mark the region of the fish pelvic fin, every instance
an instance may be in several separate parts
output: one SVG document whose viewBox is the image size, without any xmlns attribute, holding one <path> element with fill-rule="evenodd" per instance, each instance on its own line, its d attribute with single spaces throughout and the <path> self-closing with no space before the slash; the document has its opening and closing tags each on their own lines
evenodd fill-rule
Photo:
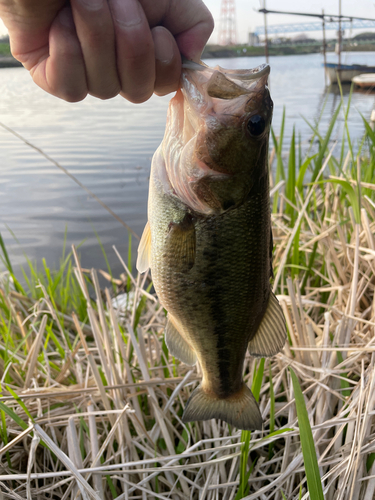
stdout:
<svg viewBox="0 0 375 500">
<path fill-rule="evenodd" d="M 246 430 L 261 430 L 263 422 L 258 404 L 249 388 L 244 382 L 239 391 L 231 396 L 222 399 L 215 395 L 206 392 L 200 386 L 194 390 L 187 402 L 182 418 L 183 422 L 208 420 L 214 418 L 223 420 L 239 429 Z"/>
<path fill-rule="evenodd" d="M 249 343 L 248 348 L 250 355 L 257 357 L 270 357 L 276 355 L 284 346 L 287 336 L 284 314 L 283 313 L 280 305 L 275 295 L 271 292 L 267 308 L 265 313 L 256 333 Z"/>
<path fill-rule="evenodd" d="M 147 222 L 142 235 L 138 248 L 138 255 L 136 265 L 138 272 L 142 274 L 148 270 L 150 266 L 151 250 L 151 233 L 150 226 L 149 222 Z"/>
<path fill-rule="evenodd" d="M 165 330 L 165 341 L 169 351 L 173 356 L 177 358 L 184 363 L 191 366 L 196 364 L 197 360 L 196 354 L 192 348 L 188 343 L 182 336 L 176 328 L 172 322 L 170 316 L 168 316 L 167 322 Z"/>
</svg>

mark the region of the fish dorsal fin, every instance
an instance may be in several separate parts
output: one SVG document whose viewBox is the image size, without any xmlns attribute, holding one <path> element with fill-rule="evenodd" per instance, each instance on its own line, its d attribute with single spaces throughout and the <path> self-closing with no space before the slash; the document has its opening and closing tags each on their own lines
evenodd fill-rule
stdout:
<svg viewBox="0 0 375 500">
<path fill-rule="evenodd" d="M 232 99 L 240 96 L 241 95 L 248 94 L 249 90 L 238 85 L 223 74 L 219 71 L 215 71 L 210 79 L 207 87 L 207 91 L 209 96 L 223 99 Z"/>
<path fill-rule="evenodd" d="M 165 330 L 165 341 L 169 351 L 172 355 L 177 358 L 184 363 L 191 366 L 196 364 L 197 359 L 196 355 L 192 347 L 188 343 L 182 336 L 176 328 L 172 322 L 170 316 L 168 316 L 167 322 Z"/>
<path fill-rule="evenodd" d="M 285 319 L 280 305 L 275 295 L 271 292 L 267 308 L 259 327 L 253 338 L 250 341 L 248 347 L 249 352 L 252 356 L 261 357 L 269 357 L 277 354 L 283 347 L 287 337 Z"/>
<path fill-rule="evenodd" d="M 151 234 L 149 222 L 147 222 L 142 235 L 138 248 L 138 255 L 136 265 L 136 267 L 139 273 L 143 273 L 147 271 L 150 266 L 151 244 Z"/>
</svg>

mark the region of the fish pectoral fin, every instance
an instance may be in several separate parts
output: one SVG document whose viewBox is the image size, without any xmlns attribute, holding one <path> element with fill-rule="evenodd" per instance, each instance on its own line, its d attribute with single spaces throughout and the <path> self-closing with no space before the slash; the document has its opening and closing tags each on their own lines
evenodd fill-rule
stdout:
<svg viewBox="0 0 375 500">
<path fill-rule="evenodd" d="M 197 358 L 195 352 L 188 343 L 182 336 L 178 331 L 171 321 L 170 317 L 168 317 L 167 322 L 165 329 L 165 341 L 169 351 L 172 355 L 177 358 L 184 363 L 191 366 L 197 362 Z"/>
<path fill-rule="evenodd" d="M 184 218 L 180 223 L 171 222 L 169 225 L 169 232 L 167 236 L 166 246 L 168 252 L 170 265 L 178 272 L 187 272 L 194 266 L 196 251 L 196 235 L 194 222 L 192 216 L 187 212 Z"/>
<path fill-rule="evenodd" d="M 136 265 L 138 272 L 142 274 L 148 270 L 150 266 L 151 244 L 151 232 L 149 222 L 147 222 L 142 235 L 138 248 L 138 255 Z"/>
<path fill-rule="evenodd" d="M 214 418 L 223 420 L 239 429 L 248 430 L 261 430 L 263 422 L 258 404 L 247 385 L 243 384 L 240 390 L 236 393 L 226 398 L 221 399 L 215 395 L 210 394 L 204 391 L 202 387 L 195 389 L 188 400 L 182 418 L 183 422 L 207 420 Z"/>
<path fill-rule="evenodd" d="M 249 352 L 252 356 L 261 357 L 269 357 L 277 354 L 283 347 L 287 337 L 285 319 L 280 305 L 275 295 L 271 292 L 267 308 L 262 320 L 257 331 L 254 336 L 250 341 L 248 347 Z"/>
</svg>

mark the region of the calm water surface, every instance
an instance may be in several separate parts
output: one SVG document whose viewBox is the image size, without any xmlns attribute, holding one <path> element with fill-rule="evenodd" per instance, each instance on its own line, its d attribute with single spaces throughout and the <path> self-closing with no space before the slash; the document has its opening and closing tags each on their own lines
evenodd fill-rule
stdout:
<svg viewBox="0 0 375 500">
<path fill-rule="evenodd" d="M 140 235 L 146 221 L 148 182 L 152 155 L 163 137 L 167 108 L 170 96 L 159 98 L 154 96 L 146 103 L 136 106 L 119 97 L 104 102 L 88 96 L 82 103 L 70 104 L 48 95 L 33 83 L 27 71 L 22 68 L 0 69 L 0 121 L 20 134 L 67 169 L 91 190 L 134 230 Z M 52 164 L 9 132 L 0 127 L 0 231 L 7 245 L 13 263 L 17 268 L 26 262 L 25 255 L 38 262 L 45 257 L 50 266 L 57 266 L 62 252 L 65 231 L 67 228 L 67 245 L 83 243 L 80 249 L 83 267 L 105 268 L 105 262 L 97 239 L 99 235 L 115 274 L 123 271 L 111 247 L 115 244 L 122 254 L 127 253 L 128 233 L 115 219 L 84 191 Z M 321 54 L 271 57 L 271 92 L 275 107 L 273 123 L 276 135 L 279 131 L 283 107 L 286 107 L 286 145 L 295 125 L 303 144 L 307 144 L 312 132 L 303 118 L 313 121 L 320 113 L 325 103 L 321 121 L 321 131 L 325 130 L 340 98 L 336 90 L 326 93 Z M 353 93 L 350 127 L 354 137 L 360 138 L 363 130 L 360 112 L 369 119 L 374 103 L 374 94 Z M 209 60 L 210 65 L 218 64 L 230 68 L 249 68 L 263 63 L 263 57 Z M 352 53 L 344 56 L 344 63 L 375 64 L 375 53 Z M 333 137 L 341 138 L 343 121 L 341 117 Z M 333 53 L 328 60 L 336 60 Z"/>
</svg>

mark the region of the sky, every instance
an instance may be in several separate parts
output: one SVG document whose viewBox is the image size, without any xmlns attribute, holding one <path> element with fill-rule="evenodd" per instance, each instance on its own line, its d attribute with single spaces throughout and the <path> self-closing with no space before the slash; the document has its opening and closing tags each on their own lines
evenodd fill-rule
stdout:
<svg viewBox="0 0 375 500">
<path fill-rule="evenodd" d="M 260 7 L 264 0 L 236 0 L 236 10 L 238 43 L 245 43 L 247 40 L 247 32 L 254 31 L 257 26 L 263 26 L 263 14 L 256 12 Z M 292 11 L 314 13 L 321 13 L 323 8 L 327 14 L 338 14 L 339 4 L 339 0 L 311 0 L 307 3 L 299 0 L 266 0 L 266 5 L 267 9 L 272 10 Z M 375 19 L 375 0 L 342 0 L 342 15 L 371 18 Z M 267 15 L 267 24 L 270 25 L 290 23 L 301 23 L 319 21 L 305 17 L 274 14 Z M 220 17 L 221 0 L 203 0 L 210 10 L 215 20 L 216 28 L 209 42 L 216 43 Z M 311 36 L 317 38 L 322 36 L 320 32 L 311 32 Z M 327 36 L 335 36 L 335 30 L 327 31 Z M 353 31 L 356 35 L 359 31 Z"/>
<path fill-rule="evenodd" d="M 247 32 L 255 30 L 256 26 L 263 26 L 263 14 L 255 12 L 260 8 L 260 0 L 236 0 L 236 10 L 238 43 L 245 43 L 247 40 Z M 266 5 L 268 9 L 316 13 L 320 13 L 324 7 L 326 14 L 338 14 L 338 8 L 339 0 L 310 0 L 309 4 L 296 0 L 266 0 Z M 360 17 L 375 18 L 375 0 L 342 0 L 342 14 Z M 267 17 L 269 25 L 289 23 L 295 23 L 312 22 L 315 20 L 304 17 L 271 14 Z M 221 0 L 204 0 L 207 6 L 211 11 L 215 20 L 216 25 L 214 33 L 210 40 L 211 43 L 216 43 L 218 38 L 218 29 L 220 17 L 220 12 Z M 6 34 L 6 30 L 0 19 L 0 36 Z M 311 33 L 311 37 L 321 37 L 321 32 Z M 327 32 L 327 36 L 333 36 L 335 32 L 333 30 Z M 359 33 L 356 30 L 353 34 Z"/>
</svg>

